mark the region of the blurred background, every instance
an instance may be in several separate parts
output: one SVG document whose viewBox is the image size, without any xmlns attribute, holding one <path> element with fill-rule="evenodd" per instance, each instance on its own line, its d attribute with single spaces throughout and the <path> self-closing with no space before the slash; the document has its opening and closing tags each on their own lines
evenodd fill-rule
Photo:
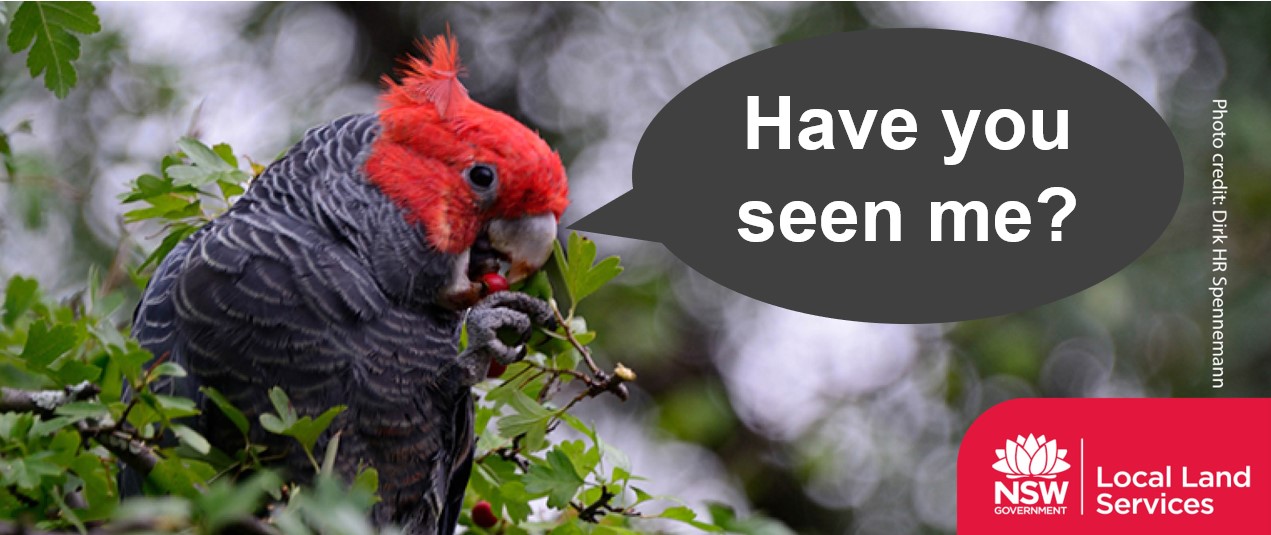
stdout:
<svg viewBox="0 0 1271 535">
<path fill-rule="evenodd" d="M 1032 42 L 1076 57 L 1117 77 L 1151 103 L 1172 126 L 1188 163 L 1184 200 L 1170 229 L 1146 255 L 1117 275 L 1073 297 L 1022 313 L 957 324 L 887 325 L 842 322 L 792 312 L 742 297 L 694 273 L 657 244 L 596 235 L 602 254 L 620 254 L 629 270 L 581 308 L 600 335 L 595 348 L 599 358 L 633 367 L 640 376 L 629 402 L 590 403 L 581 415 L 630 456 L 650 492 L 678 495 L 696 506 L 711 499 L 774 517 L 799 533 L 946 533 L 955 530 L 955 462 L 960 436 L 976 416 L 1001 400 L 1031 396 L 1265 396 L 1271 393 L 1271 332 L 1262 313 L 1271 310 L 1271 173 L 1271 4 L 1173 3 L 812 4 L 690 3 L 664 4 L 412 4 L 348 2 L 319 4 L 99 3 L 104 31 L 84 40 L 78 86 L 61 102 L 24 73 L 23 58 L 0 53 L 0 130 L 13 133 L 14 169 L 0 180 L 0 276 L 35 275 L 57 295 L 81 288 L 91 267 L 107 271 L 118 250 L 138 261 L 154 239 L 120 223 L 119 195 L 137 174 L 154 171 L 181 135 L 192 133 L 208 143 L 226 142 L 261 164 L 273 160 L 308 128 L 344 114 L 375 111 L 379 81 L 420 37 L 454 29 L 470 73 L 465 82 L 475 98 L 538 128 L 565 157 L 574 201 L 564 218 L 565 225 L 629 190 L 632 156 L 647 122 L 680 90 L 718 67 L 766 47 L 830 32 L 901 26 L 970 30 Z M 1227 304 L 1226 388 L 1217 393 L 1209 387 L 1208 217 L 1209 112 L 1213 97 L 1230 100 L 1226 144 L 1231 197 L 1234 271 Z"/>
</svg>

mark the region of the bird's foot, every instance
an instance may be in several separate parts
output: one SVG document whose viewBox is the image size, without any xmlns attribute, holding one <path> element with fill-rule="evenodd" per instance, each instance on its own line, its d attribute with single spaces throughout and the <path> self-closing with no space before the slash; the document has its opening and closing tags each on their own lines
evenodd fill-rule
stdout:
<svg viewBox="0 0 1271 535">
<path fill-rule="evenodd" d="M 458 362 L 464 371 L 468 384 L 473 385 L 485 379 L 491 360 L 507 365 L 521 360 L 527 353 L 526 343 L 532 333 L 532 326 L 539 325 L 554 331 L 556 327 L 555 317 L 549 305 L 544 301 L 519 292 L 502 291 L 487 296 L 470 309 L 465 322 L 468 340 L 467 348 L 459 355 Z"/>
</svg>

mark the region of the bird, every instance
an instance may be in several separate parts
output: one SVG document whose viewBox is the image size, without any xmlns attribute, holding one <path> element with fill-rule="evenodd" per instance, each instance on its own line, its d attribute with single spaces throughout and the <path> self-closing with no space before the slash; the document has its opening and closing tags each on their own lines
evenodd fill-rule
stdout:
<svg viewBox="0 0 1271 535">
<path fill-rule="evenodd" d="M 186 368 L 188 375 L 155 387 L 194 399 L 202 412 L 189 424 L 224 452 L 242 449 L 244 437 L 199 389 L 213 387 L 253 421 L 271 411 L 268 390 L 279 386 L 300 415 L 316 416 L 332 406 L 346 406 L 313 448 L 321 453 L 336 432 L 340 438 L 334 471 L 350 480 L 362 465 L 378 470 L 380 500 L 369 513 L 375 525 L 394 525 L 411 534 L 446 534 L 454 532 L 474 454 L 472 385 L 484 379 L 491 361 L 506 365 L 525 357 L 525 342 L 535 327 L 555 329 L 554 313 L 547 303 L 519 292 L 489 292 L 480 280 L 498 272 L 513 284 L 534 274 L 550 258 L 560 217 L 568 204 L 568 182 L 560 156 L 540 135 L 512 117 L 474 101 L 462 83 L 457 39 L 448 32 L 419 42 L 422 55 L 405 58 L 397 80 L 387 75 L 376 112 L 342 117 L 311 129 L 279 159 L 270 164 L 226 211 L 175 247 L 155 270 L 134 313 L 132 333 L 144 348 Z M 272 465 L 299 483 L 313 478 L 312 463 L 294 440 L 252 427 L 250 439 L 281 458 Z M 468 346 L 459 351 L 459 334 L 466 325 Z"/>
</svg>

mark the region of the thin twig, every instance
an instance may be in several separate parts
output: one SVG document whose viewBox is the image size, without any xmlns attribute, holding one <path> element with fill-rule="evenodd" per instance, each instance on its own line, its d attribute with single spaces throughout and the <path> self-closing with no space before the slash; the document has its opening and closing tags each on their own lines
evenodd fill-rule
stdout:
<svg viewBox="0 0 1271 535">
<path fill-rule="evenodd" d="M 120 232 L 120 237 L 110 264 L 108 272 L 103 280 L 99 291 L 102 296 L 110 294 L 119 284 L 123 282 L 126 271 L 125 261 L 129 250 L 128 246 L 131 241 L 131 237 L 121 218 L 118 224 Z"/>
<path fill-rule="evenodd" d="M 567 341 L 576 349 L 577 349 L 590 369 L 592 374 L 603 380 L 604 373 L 596 364 L 593 359 L 589 350 L 582 344 L 577 339 L 574 335 L 570 326 L 554 303 L 552 302 L 552 310 L 558 323 L 564 332 Z"/>
<path fill-rule="evenodd" d="M 598 523 L 600 517 L 614 509 L 609 506 L 609 502 L 617 495 L 610 492 L 607 485 L 601 485 L 601 496 L 594 502 L 584 507 L 572 502 L 569 504 L 578 512 L 579 519 L 591 523 Z"/>
</svg>

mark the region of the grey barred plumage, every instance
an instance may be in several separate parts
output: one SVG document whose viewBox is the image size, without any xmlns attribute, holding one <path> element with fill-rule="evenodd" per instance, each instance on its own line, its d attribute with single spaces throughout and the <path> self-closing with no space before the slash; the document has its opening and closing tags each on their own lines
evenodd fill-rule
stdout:
<svg viewBox="0 0 1271 535">
<path fill-rule="evenodd" d="M 509 347 L 479 347 L 470 359 L 457 358 L 457 335 L 464 312 L 438 305 L 438 297 L 456 270 L 466 270 L 467 257 L 439 252 L 428 245 L 424 229 L 413 223 L 367 177 L 362 169 L 381 128 L 376 115 L 354 115 L 311 130 L 277 162 L 272 163 L 228 211 L 177 246 L 158 267 L 135 313 L 133 335 L 149 350 L 187 368 L 191 376 L 162 385 L 173 393 L 195 398 L 203 412 L 191 423 L 216 446 L 230 452 L 242 447 L 237 430 L 196 391 L 201 384 L 216 388 L 255 422 L 259 415 L 271 411 L 266 391 L 280 385 L 301 415 L 316 415 L 335 404 L 348 406 L 315 447 L 321 453 L 332 433 L 341 432 L 337 471 L 348 478 L 362 462 L 379 468 L 381 501 L 372 512 L 378 524 L 395 523 L 411 533 L 452 533 L 473 458 L 471 386 L 485 371 L 475 367 L 491 358 L 511 359 Z M 482 344 L 499 343 L 492 331 L 503 326 L 527 333 L 531 322 L 551 322 L 544 306 L 517 298 L 503 298 L 482 309 Z M 293 440 L 269 434 L 254 426 L 251 439 L 274 453 L 287 452 L 280 465 L 293 480 L 304 481 L 313 473 L 308 460 Z"/>
</svg>

